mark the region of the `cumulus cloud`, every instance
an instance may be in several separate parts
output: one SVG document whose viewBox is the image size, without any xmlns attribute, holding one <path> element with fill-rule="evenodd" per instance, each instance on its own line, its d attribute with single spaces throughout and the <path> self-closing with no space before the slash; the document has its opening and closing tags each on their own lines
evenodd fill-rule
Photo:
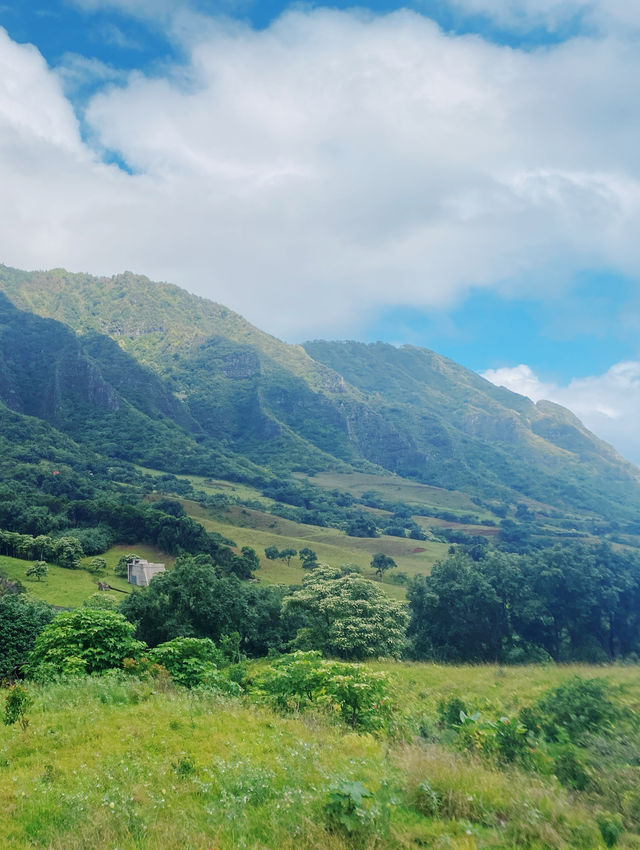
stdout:
<svg viewBox="0 0 640 850">
<path fill-rule="evenodd" d="M 636 464 L 640 464 L 637 423 L 640 418 L 640 361 L 625 361 L 614 365 L 608 371 L 601 375 L 575 379 L 565 386 L 543 381 L 526 364 L 485 371 L 483 377 L 495 384 L 529 397 L 534 401 L 544 399 L 556 402 L 572 410 L 590 430 L 616 447 L 619 452 Z"/>
<path fill-rule="evenodd" d="M 610 38 L 579 39 L 528 53 L 467 36 L 446 35 L 426 17 L 406 11 L 386 15 L 318 9 L 288 12 L 263 31 L 227 19 L 181 30 L 187 60 L 152 78 L 135 71 L 124 81 L 107 83 L 87 104 L 82 136 L 58 74 L 47 67 L 35 48 L 17 45 L 0 32 L 0 174 L 4 202 L 0 211 L 0 259 L 21 267 L 63 266 L 105 274 L 132 268 L 228 304 L 268 330 L 290 339 L 355 333 L 372 313 L 387 306 L 446 307 L 475 286 L 541 296 L 566 284 L 577 269 L 606 266 L 635 277 L 640 271 L 640 158 L 636 142 L 640 129 L 640 56 L 634 44 Z M 108 153 L 127 163 L 132 174 L 104 164 Z"/>
</svg>

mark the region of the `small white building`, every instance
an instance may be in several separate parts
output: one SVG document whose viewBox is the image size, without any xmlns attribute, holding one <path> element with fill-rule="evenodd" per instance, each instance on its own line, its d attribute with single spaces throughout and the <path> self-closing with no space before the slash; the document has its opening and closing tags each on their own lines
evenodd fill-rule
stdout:
<svg viewBox="0 0 640 850">
<path fill-rule="evenodd" d="M 149 563 L 146 559 L 136 558 L 128 562 L 128 583 L 138 586 L 148 586 L 152 578 L 159 573 L 165 571 L 165 564 Z"/>
</svg>

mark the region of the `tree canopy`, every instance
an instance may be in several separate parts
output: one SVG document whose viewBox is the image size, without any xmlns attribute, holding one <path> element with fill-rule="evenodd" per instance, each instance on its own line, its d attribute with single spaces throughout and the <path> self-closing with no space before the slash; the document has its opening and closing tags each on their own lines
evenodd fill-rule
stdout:
<svg viewBox="0 0 640 850">
<path fill-rule="evenodd" d="M 408 617 L 404 606 L 392 600 L 374 583 L 354 573 L 345 574 L 339 569 L 318 567 L 304 580 L 302 588 L 294 592 L 283 601 L 285 616 L 298 619 L 302 624 L 293 643 L 298 649 L 316 649 L 326 654 L 348 659 L 361 659 L 380 656 L 398 657 L 403 652 Z"/>
</svg>

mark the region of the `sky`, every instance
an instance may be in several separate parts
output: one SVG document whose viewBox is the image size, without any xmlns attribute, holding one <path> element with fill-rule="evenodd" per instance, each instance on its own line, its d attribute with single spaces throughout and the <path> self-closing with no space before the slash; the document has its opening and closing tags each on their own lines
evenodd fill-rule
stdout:
<svg viewBox="0 0 640 850">
<path fill-rule="evenodd" d="M 640 5 L 624 0 L 428 0 L 315 3 L 239 0 L 0 0 L 0 262 L 26 269 L 58 267 L 107 275 L 129 270 L 171 282 L 233 308 L 263 329 L 292 343 L 311 338 L 349 338 L 429 347 L 520 393 L 565 404 L 628 459 L 640 464 L 640 238 Z"/>
</svg>

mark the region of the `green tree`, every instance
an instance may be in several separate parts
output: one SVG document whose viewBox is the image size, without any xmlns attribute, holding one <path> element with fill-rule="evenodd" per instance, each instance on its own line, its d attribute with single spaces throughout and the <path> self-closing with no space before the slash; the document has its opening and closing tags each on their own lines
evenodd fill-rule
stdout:
<svg viewBox="0 0 640 850">
<path fill-rule="evenodd" d="M 278 559 L 279 555 L 279 549 L 275 546 L 270 546 L 265 548 L 264 552 L 267 559 L 274 560 Z"/>
<path fill-rule="evenodd" d="M 180 636 L 210 638 L 217 643 L 225 636 L 237 631 L 241 637 L 243 650 L 250 655 L 265 655 L 271 647 L 281 652 L 294 633 L 293 627 L 284 626 L 281 617 L 281 606 L 285 590 L 277 586 L 264 586 L 241 581 L 235 576 L 224 576 L 208 555 L 178 557 L 172 570 L 157 575 L 149 587 L 137 589 L 125 598 L 119 609 L 137 626 L 137 636 L 153 646 Z"/>
<path fill-rule="evenodd" d="M 371 559 L 370 566 L 374 568 L 377 575 L 381 576 L 389 569 L 398 567 L 393 558 L 383 553 L 375 553 Z"/>
<path fill-rule="evenodd" d="M 35 577 L 39 581 L 48 574 L 48 564 L 44 561 L 37 561 L 30 567 L 26 571 L 26 577 Z"/>
<path fill-rule="evenodd" d="M 298 551 L 301 562 L 302 569 L 315 569 L 318 565 L 316 552 L 308 547 L 304 547 Z"/>
<path fill-rule="evenodd" d="M 22 665 L 26 663 L 28 655 L 32 650 L 37 636 L 54 617 L 54 609 L 46 603 L 31 599 L 22 594 L 6 593 L 0 597 L 0 680 L 13 678 L 18 674 Z"/>
<path fill-rule="evenodd" d="M 297 556 L 297 550 L 292 548 L 285 548 L 279 552 L 278 558 L 287 562 L 287 566 L 290 564 L 291 558 Z"/>
<path fill-rule="evenodd" d="M 36 639 L 33 650 L 29 658 L 28 671 L 32 677 L 44 680 L 62 674 L 74 672 L 98 673 L 109 669 L 121 667 L 124 657 L 136 657 L 145 648 L 145 644 L 133 638 L 135 627 L 120 614 L 109 610 L 101 610 L 83 607 L 71 612 L 61 613 L 43 629 Z"/>
<path fill-rule="evenodd" d="M 104 575 L 107 570 L 107 564 L 106 560 L 102 557 L 93 557 L 88 566 L 89 572 L 95 575 Z"/>
<path fill-rule="evenodd" d="M 85 556 L 81 545 L 75 537 L 61 537 L 54 541 L 54 560 L 59 566 L 71 569 L 78 569 L 80 566 L 80 559 Z"/>
<path fill-rule="evenodd" d="M 320 650 L 325 654 L 350 659 L 361 659 L 380 656 L 400 657 L 404 647 L 408 616 L 404 606 L 390 599 L 375 583 L 353 573 L 345 575 L 339 570 L 320 567 L 304 579 L 303 586 L 284 599 L 283 608 L 285 616 L 298 618 L 302 623 L 294 642 L 295 648 Z"/>
<path fill-rule="evenodd" d="M 129 553 L 121 556 L 114 568 L 114 572 L 118 577 L 128 578 L 128 563 L 133 560 L 138 559 L 140 556 L 135 553 Z"/>
</svg>

